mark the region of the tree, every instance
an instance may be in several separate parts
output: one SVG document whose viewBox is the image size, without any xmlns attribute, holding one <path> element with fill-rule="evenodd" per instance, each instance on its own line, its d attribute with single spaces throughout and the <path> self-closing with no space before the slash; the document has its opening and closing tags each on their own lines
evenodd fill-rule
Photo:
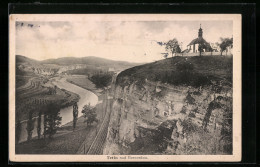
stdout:
<svg viewBox="0 0 260 167">
<path fill-rule="evenodd" d="M 181 51 L 180 47 L 178 43 L 178 41 L 175 37 L 174 39 L 170 40 L 166 43 L 166 48 L 165 46 L 166 51 L 171 52 L 173 58 L 173 54 L 176 53 L 180 53 Z"/>
<path fill-rule="evenodd" d="M 49 138 L 52 138 L 53 136 L 57 131 L 61 123 L 62 117 L 59 116 L 60 112 L 60 109 L 57 104 L 51 103 L 47 106 L 47 109 L 44 114 L 45 114 L 44 125 L 44 136 L 48 135 Z"/>
<path fill-rule="evenodd" d="M 78 117 L 78 106 L 76 102 L 75 102 L 73 106 L 73 132 L 75 130 Z"/>
<path fill-rule="evenodd" d="M 225 51 L 227 52 L 227 48 L 230 46 L 233 47 L 233 38 L 220 38 L 221 42 L 219 45 L 219 46 L 221 50 L 221 57 L 224 50 Z"/>
<path fill-rule="evenodd" d="M 212 55 L 213 49 L 210 47 L 209 51 L 211 52 L 211 57 Z"/>
<path fill-rule="evenodd" d="M 20 139 L 21 131 L 21 123 L 18 115 L 18 119 L 16 124 L 15 131 L 16 143 L 18 143 Z"/>
<path fill-rule="evenodd" d="M 200 57 L 201 55 L 201 53 L 204 52 L 204 49 L 207 49 L 207 44 L 203 42 L 199 43 L 198 49 L 200 53 Z"/>
<path fill-rule="evenodd" d="M 32 132 L 34 128 L 34 122 L 32 118 L 32 116 L 33 112 L 31 111 L 29 111 L 29 117 L 27 123 L 27 128 L 26 128 L 28 136 L 27 135 L 27 139 L 29 142 L 32 138 L 32 133 L 34 132 Z"/>
<path fill-rule="evenodd" d="M 94 122 L 98 122 L 97 117 L 96 119 L 97 115 L 96 113 L 96 109 L 95 107 L 91 107 L 89 103 L 88 105 L 85 105 L 82 110 L 82 112 L 84 115 L 85 120 L 86 118 L 85 122 L 87 122 L 87 125 L 90 125 Z"/>
<path fill-rule="evenodd" d="M 90 79 L 96 86 L 98 88 L 104 88 L 110 85 L 112 81 L 113 74 L 109 72 L 100 72 L 98 73 L 97 73 L 91 76 Z"/>
<path fill-rule="evenodd" d="M 41 110 L 38 114 L 38 118 L 37 131 L 38 139 L 40 139 L 41 135 L 41 117 L 42 113 Z"/>
</svg>

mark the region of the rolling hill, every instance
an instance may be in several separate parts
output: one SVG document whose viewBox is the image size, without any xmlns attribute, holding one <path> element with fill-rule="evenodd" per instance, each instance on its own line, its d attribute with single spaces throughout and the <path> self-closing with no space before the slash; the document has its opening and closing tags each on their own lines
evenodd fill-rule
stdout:
<svg viewBox="0 0 260 167">
<path fill-rule="evenodd" d="M 133 63 L 122 61 L 116 61 L 102 58 L 91 56 L 89 57 L 78 58 L 72 57 L 66 57 L 55 59 L 49 59 L 41 61 L 41 64 L 52 64 L 65 65 L 82 64 L 92 65 L 103 66 L 112 66 L 116 65 L 127 66 L 140 65 L 137 63 Z"/>
<path fill-rule="evenodd" d="M 117 78 L 117 84 L 121 85 L 128 85 L 133 82 L 142 82 L 146 79 L 153 81 L 157 81 L 174 85 L 181 85 L 192 86 L 196 87 L 210 84 L 212 80 L 213 81 L 222 81 L 228 84 L 232 84 L 232 57 L 218 56 L 205 56 L 183 57 L 178 56 L 166 59 L 147 64 L 142 65 L 134 67 L 127 69 L 119 74 Z"/>
<path fill-rule="evenodd" d="M 67 57 L 55 59 L 49 59 L 41 61 L 34 60 L 30 58 L 24 56 L 18 55 L 16 55 L 16 64 L 17 74 L 23 75 L 25 71 L 26 72 L 32 72 L 38 74 L 44 73 L 49 75 L 53 74 L 57 72 L 72 71 L 72 69 L 74 73 L 76 73 L 80 70 L 81 73 L 87 70 L 92 69 L 90 70 L 97 69 L 95 70 L 103 69 L 107 70 L 112 69 L 116 71 L 120 71 L 141 64 L 121 61 L 117 61 L 95 57 L 87 57 L 79 58 L 71 57 Z"/>
</svg>

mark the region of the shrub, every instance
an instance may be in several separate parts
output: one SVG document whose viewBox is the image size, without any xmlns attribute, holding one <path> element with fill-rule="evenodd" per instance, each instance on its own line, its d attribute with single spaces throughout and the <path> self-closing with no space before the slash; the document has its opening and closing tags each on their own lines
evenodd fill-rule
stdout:
<svg viewBox="0 0 260 167">
<path fill-rule="evenodd" d="M 103 88 L 109 86 L 111 83 L 113 74 L 112 73 L 108 73 L 109 72 L 105 73 L 97 73 L 91 76 L 90 80 L 95 84 L 97 88 Z"/>
<path fill-rule="evenodd" d="M 195 118 L 196 117 L 194 112 L 190 112 L 188 116 L 188 117 Z"/>
<path fill-rule="evenodd" d="M 185 99 L 185 102 L 189 104 L 195 104 L 195 100 L 191 95 L 189 92 Z"/>
<path fill-rule="evenodd" d="M 84 113 L 84 118 L 87 120 L 85 120 L 87 123 L 87 125 L 90 125 L 94 122 L 98 122 L 97 117 L 96 119 L 97 115 L 96 113 L 96 109 L 95 107 L 91 107 L 89 103 L 88 105 L 85 105 L 82 110 L 83 115 Z"/>
<path fill-rule="evenodd" d="M 184 106 L 183 106 L 181 111 L 179 112 L 185 114 L 186 114 L 187 108 Z"/>
</svg>

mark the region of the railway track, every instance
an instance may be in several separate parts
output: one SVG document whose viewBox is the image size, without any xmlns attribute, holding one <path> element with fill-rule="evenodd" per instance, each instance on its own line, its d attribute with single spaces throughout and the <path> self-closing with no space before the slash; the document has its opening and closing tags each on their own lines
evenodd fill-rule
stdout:
<svg viewBox="0 0 260 167">
<path fill-rule="evenodd" d="M 106 98 L 104 104 L 105 102 L 106 110 L 106 114 L 101 125 L 99 130 L 96 136 L 89 149 L 87 153 L 89 155 L 101 155 L 103 152 L 104 143 L 105 143 L 108 130 L 108 126 L 110 121 L 111 109 L 111 103 L 108 99 L 108 95 L 106 92 Z"/>
<path fill-rule="evenodd" d="M 109 99 L 108 94 L 109 91 L 107 89 L 106 94 L 106 99 L 105 97 L 104 101 L 106 108 L 106 113 L 102 123 L 98 132 L 95 138 L 87 152 L 88 155 L 102 155 L 103 153 L 104 144 L 105 144 L 108 131 L 109 121 L 110 123 L 110 117 L 112 110 L 112 103 Z M 114 85 L 117 77 L 118 73 L 117 74 L 113 76 L 112 80 L 112 84 L 110 85 Z"/>
</svg>

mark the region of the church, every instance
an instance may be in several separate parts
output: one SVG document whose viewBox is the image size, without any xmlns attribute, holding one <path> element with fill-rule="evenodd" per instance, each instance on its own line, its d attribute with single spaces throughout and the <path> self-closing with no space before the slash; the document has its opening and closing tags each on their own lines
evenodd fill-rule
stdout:
<svg viewBox="0 0 260 167">
<path fill-rule="evenodd" d="M 210 44 L 204 39 L 203 38 L 203 31 L 201 27 L 201 24 L 198 32 L 198 38 L 193 39 L 187 46 L 187 48 L 184 53 L 195 53 L 199 52 L 199 45 L 203 45 L 204 47 L 203 46 L 203 51 L 201 52 L 210 52 L 211 48 Z"/>
</svg>

